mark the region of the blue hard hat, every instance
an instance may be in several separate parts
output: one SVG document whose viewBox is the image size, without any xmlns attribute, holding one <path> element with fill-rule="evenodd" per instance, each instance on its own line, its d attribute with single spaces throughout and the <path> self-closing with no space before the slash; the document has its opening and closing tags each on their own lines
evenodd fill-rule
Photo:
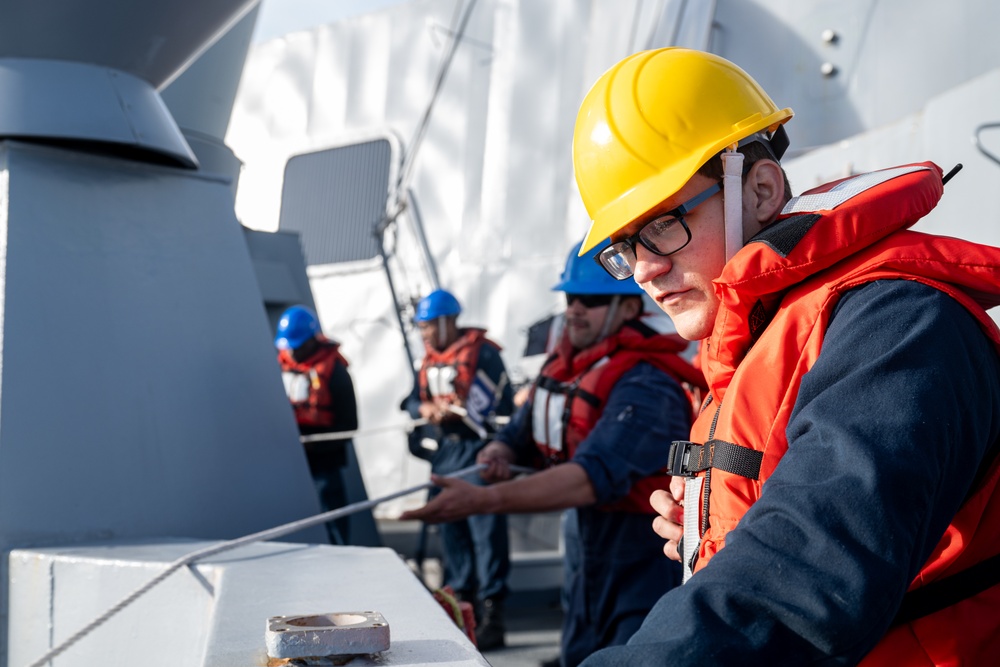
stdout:
<svg viewBox="0 0 1000 667">
<path fill-rule="evenodd" d="M 452 294 L 445 290 L 441 289 L 437 289 L 426 296 L 417 304 L 414 322 L 430 321 L 442 316 L 457 316 L 461 311 L 461 307 L 457 299 Z"/>
<path fill-rule="evenodd" d="M 284 311 L 278 323 L 274 344 L 279 349 L 297 349 L 305 342 L 321 333 L 321 328 L 318 320 L 314 312 L 305 306 L 293 306 Z"/>
<path fill-rule="evenodd" d="M 599 244 L 582 256 L 577 256 L 582 242 L 575 244 L 567 258 L 565 268 L 560 277 L 560 281 L 551 290 L 577 294 L 643 295 L 643 291 L 632 278 L 620 281 L 614 278 L 597 263 L 595 258 L 599 250 L 607 246 L 610 240 Z"/>
</svg>

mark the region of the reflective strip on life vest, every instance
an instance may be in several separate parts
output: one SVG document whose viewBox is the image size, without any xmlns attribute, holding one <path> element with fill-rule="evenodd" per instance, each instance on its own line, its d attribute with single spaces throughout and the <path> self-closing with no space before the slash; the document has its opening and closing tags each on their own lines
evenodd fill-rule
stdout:
<svg viewBox="0 0 1000 667">
<path fill-rule="evenodd" d="M 289 371 L 282 372 L 282 379 L 287 397 L 293 403 L 303 403 L 307 401 L 309 397 L 310 385 L 310 379 L 306 374 Z"/>
<path fill-rule="evenodd" d="M 431 366 L 426 369 L 428 391 L 432 397 L 441 396 L 450 396 L 455 394 L 455 381 L 458 376 L 458 371 L 454 366 L 447 365 L 443 366 Z"/>
<path fill-rule="evenodd" d="M 532 433 L 536 444 L 547 447 L 554 451 L 563 451 L 563 417 L 567 398 L 567 394 L 552 392 L 538 385 L 536 389 L 532 407 Z"/>
<path fill-rule="evenodd" d="M 894 178 L 918 171 L 928 171 L 929 167 L 918 165 L 907 166 L 866 173 L 844 181 L 825 192 L 804 195 L 790 199 L 780 214 L 787 215 L 794 213 L 822 211 L 830 211 L 857 195 Z"/>
</svg>

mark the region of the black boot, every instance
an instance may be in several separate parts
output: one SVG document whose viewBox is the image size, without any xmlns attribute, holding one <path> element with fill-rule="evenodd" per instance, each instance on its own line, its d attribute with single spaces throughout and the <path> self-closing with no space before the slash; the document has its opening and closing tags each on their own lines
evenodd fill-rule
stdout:
<svg viewBox="0 0 1000 667">
<path fill-rule="evenodd" d="M 476 632 L 477 647 L 481 651 L 487 651 L 503 647 L 505 643 L 504 603 L 502 599 L 494 598 L 488 598 L 482 601 L 481 621 L 477 623 Z"/>
</svg>

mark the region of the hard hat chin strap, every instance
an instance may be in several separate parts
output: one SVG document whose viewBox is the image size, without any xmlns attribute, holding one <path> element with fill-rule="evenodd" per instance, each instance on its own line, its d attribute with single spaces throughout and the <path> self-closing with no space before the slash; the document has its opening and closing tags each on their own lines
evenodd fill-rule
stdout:
<svg viewBox="0 0 1000 667">
<path fill-rule="evenodd" d="M 621 295 L 614 295 L 608 307 L 600 333 L 594 344 L 602 342 L 611 332 L 612 323 L 616 316 L 620 305 L 621 299 Z"/>
<path fill-rule="evenodd" d="M 440 350 L 444 351 L 447 341 L 447 331 L 446 327 L 445 316 L 437 316 L 437 324 L 438 346 Z"/>
<path fill-rule="evenodd" d="M 723 186 L 726 258 L 727 263 L 739 250 L 743 245 L 742 185 L 743 155 L 735 150 L 735 144 L 727 148 L 722 154 L 723 170 Z"/>
</svg>

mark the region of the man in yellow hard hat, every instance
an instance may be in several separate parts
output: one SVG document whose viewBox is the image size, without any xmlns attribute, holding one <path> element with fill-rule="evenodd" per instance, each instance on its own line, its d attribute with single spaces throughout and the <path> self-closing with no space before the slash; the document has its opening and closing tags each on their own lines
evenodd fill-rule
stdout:
<svg viewBox="0 0 1000 667">
<path fill-rule="evenodd" d="M 666 540 L 665 554 L 682 562 L 688 582 L 664 596 L 626 646 L 597 651 L 584 665 L 991 664 L 1000 649 L 1000 364 L 1000 331 L 984 310 L 1000 303 L 1000 249 L 906 230 L 936 206 L 948 177 L 932 162 L 912 164 L 844 179 L 793 198 L 779 161 L 788 143 L 783 128 L 793 111 L 779 108 L 751 77 L 734 64 L 708 53 L 669 47 L 629 56 L 600 77 L 581 106 L 574 135 L 575 176 L 593 224 L 581 252 L 598 245 L 597 261 L 615 278 L 636 281 L 669 315 L 684 338 L 703 341 L 700 357 L 710 389 L 689 440 L 671 443 L 672 490 L 653 493 L 654 530 Z"/>
</svg>

